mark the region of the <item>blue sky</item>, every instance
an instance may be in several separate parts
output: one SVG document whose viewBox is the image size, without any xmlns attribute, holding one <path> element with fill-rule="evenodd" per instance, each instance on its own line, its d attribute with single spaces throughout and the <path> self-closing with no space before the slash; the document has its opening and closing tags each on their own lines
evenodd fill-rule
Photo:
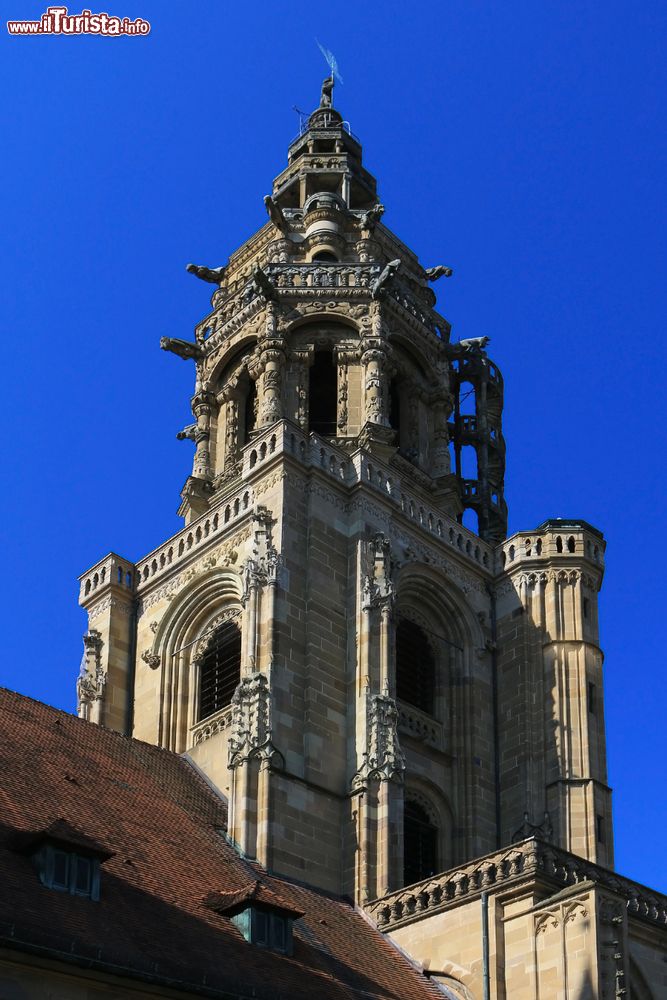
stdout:
<svg viewBox="0 0 667 1000">
<path fill-rule="evenodd" d="M 449 263 L 456 274 L 435 286 L 455 339 L 485 335 L 505 378 L 510 530 L 530 529 L 549 516 L 582 517 L 602 528 L 608 541 L 607 572 L 601 597 L 610 780 L 614 790 L 617 866 L 623 873 L 667 892 L 664 730 L 667 696 L 661 627 L 664 609 L 664 318 L 667 313 L 664 199 L 667 8 L 663 3 L 576 2 L 303 3 L 197 3 L 114 0 L 102 9 L 152 22 L 148 38 L 0 38 L 2 161 L 3 469 L 2 524 L 6 528 L 2 604 L 6 617 L 0 683 L 71 710 L 86 618 L 76 603 L 76 576 L 111 549 L 136 560 L 177 529 L 179 492 L 191 465 L 191 445 L 174 437 L 189 417 L 192 369 L 158 348 L 161 335 L 187 338 L 208 307 L 207 288 L 184 271 L 186 261 L 219 264 L 266 219 L 263 203 L 299 123 L 292 106 L 312 110 L 326 69 L 314 37 L 336 53 L 345 83 L 335 100 L 363 142 L 365 163 L 378 176 L 386 223 L 429 264 Z M 10 0 L 2 6 L 5 18 L 39 17 L 46 5 Z"/>
</svg>

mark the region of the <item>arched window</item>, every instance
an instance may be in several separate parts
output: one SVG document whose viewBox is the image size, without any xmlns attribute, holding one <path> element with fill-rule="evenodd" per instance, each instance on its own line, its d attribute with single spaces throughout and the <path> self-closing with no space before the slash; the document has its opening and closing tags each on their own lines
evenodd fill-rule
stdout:
<svg viewBox="0 0 667 1000">
<path fill-rule="evenodd" d="M 235 690 L 240 680 L 241 642 L 241 633 L 237 623 L 231 620 L 223 623 L 216 630 L 205 649 L 200 661 L 199 710 L 198 716 L 200 720 L 204 719 L 230 704 Z"/>
<path fill-rule="evenodd" d="M 435 662 L 432 648 L 426 634 L 420 626 L 404 618 L 398 624 L 396 632 L 396 690 L 397 698 L 414 706 L 429 714 L 433 714 L 435 689 Z"/>
<path fill-rule="evenodd" d="M 435 875 L 438 869 L 437 849 L 438 831 L 424 808 L 416 802 L 407 800 L 404 807 L 404 885 L 409 885 Z"/>
<path fill-rule="evenodd" d="M 338 259 L 332 252 L 328 251 L 319 251 L 313 256 L 312 260 L 313 262 L 334 263 L 338 263 Z"/>
<path fill-rule="evenodd" d="M 325 436 L 336 436 L 337 396 L 337 370 L 331 350 L 315 351 L 314 361 L 309 371 L 309 430 Z"/>
</svg>

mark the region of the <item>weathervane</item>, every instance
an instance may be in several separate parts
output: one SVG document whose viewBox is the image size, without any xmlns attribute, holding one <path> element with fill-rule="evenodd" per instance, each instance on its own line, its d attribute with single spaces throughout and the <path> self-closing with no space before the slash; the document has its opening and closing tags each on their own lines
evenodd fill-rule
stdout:
<svg viewBox="0 0 667 1000">
<path fill-rule="evenodd" d="M 330 70 L 330 76 L 323 82 L 321 96 L 320 107 L 333 107 L 333 93 L 334 83 L 336 80 L 342 85 L 343 81 L 339 71 L 337 60 L 331 51 L 323 47 L 316 38 L 316 42 Z"/>
</svg>

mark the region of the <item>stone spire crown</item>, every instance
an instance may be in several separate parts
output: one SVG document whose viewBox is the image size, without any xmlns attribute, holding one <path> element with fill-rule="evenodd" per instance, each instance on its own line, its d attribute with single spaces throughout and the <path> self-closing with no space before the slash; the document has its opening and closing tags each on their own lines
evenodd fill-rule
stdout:
<svg viewBox="0 0 667 1000">
<path fill-rule="evenodd" d="M 362 166 L 362 148 L 360 142 L 352 133 L 349 124 L 331 104 L 322 103 L 310 115 L 296 138 L 291 142 L 288 152 L 288 167 L 274 180 L 273 199 L 285 211 L 304 209 L 309 199 L 316 195 L 327 194 L 334 195 L 348 210 L 368 210 L 378 203 L 376 179 Z M 324 87 L 322 101 L 326 100 Z"/>
</svg>

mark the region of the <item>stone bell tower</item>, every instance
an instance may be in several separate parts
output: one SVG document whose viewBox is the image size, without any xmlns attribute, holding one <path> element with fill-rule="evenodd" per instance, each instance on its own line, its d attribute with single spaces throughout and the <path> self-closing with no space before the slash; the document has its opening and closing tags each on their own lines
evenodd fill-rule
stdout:
<svg viewBox="0 0 667 1000">
<path fill-rule="evenodd" d="M 229 801 L 229 835 L 244 853 L 272 869 L 364 902 L 538 832 L 553 843 L 604 865 L 612 862 L 610 797 L 606 775 L 597 605 L 605 542 L 585 521 L 553 521 L 506 539 L 502 376 L 485 351 L 487 338 L 450 341 L 450 325 L 435 309 L 433 282 L 452 273 L 443 265 L 426 268 L 386 225 L 374 178 L 363 165 L 361 145 L 332 103 L 329 84 L 318 107 L 289 147 L 287 164 L 265 199 L 269 220 L 218 268 L 188 265 L 188 270 L 212 287 L 211 308 L 190 339 L 162 338 L 161 347 L 194 365 L 193 422 L 177 435 L 194 443 L 194 465 L 181 494 L 182 530 L 136 562 L 110 553 L 81 578 L 81 600 L 90 620 L 78 689 L 80 715 L 190 757 Z"/>
</svg>

